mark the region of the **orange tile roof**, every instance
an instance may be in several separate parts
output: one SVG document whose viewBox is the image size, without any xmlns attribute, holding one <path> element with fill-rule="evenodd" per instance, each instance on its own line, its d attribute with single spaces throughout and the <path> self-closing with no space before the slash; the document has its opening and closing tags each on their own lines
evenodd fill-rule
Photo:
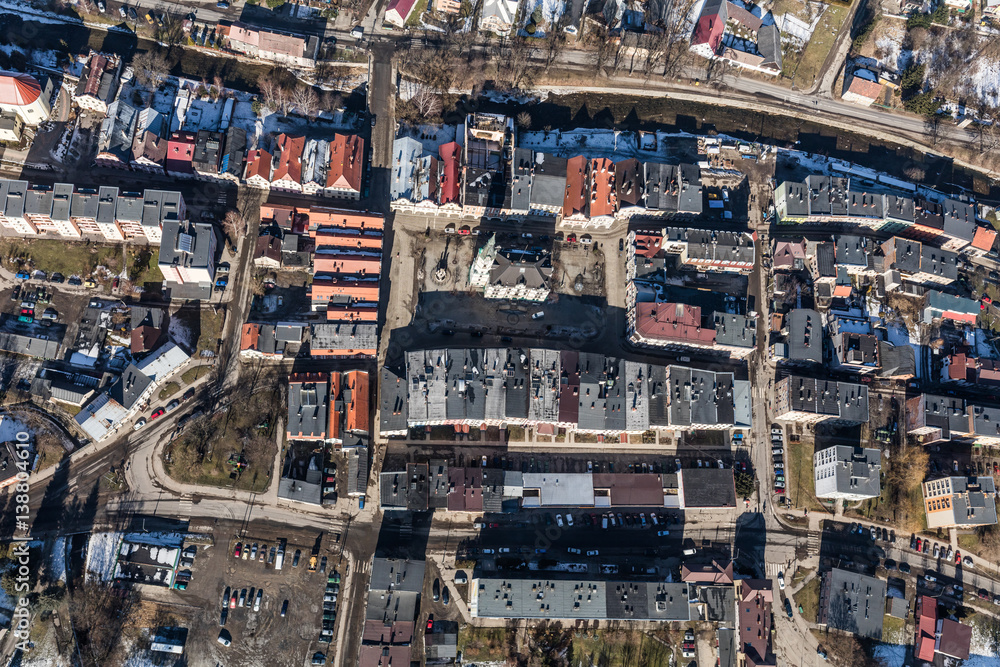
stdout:
<svg viewBox="0 0 1000 667">
<path fill-rule="evenodd" d="M 315 254 L 314 259 L 313 273 L 355 274 L 366 275 L 380 275 L 381 259 L 376 257 L 343 254 L 333 255 Z"/>
<path fill-rule="evenodd" d="M 334 321 L 363 322 L 375 322 L 378 318 L 378 313 L 377 304 L 374 304 L 370 307 L 359 307 L 359 303 L 350 305 L 328 305 L 327 310 L 327 321 Z"/>
<path fill-rule="evenodd" d="M 849 285 L 838 285 L 834 287 L 833 296 L 839 298 L 846 298 L 850 297 L 853 288 Z"/>
<path fill-rule="evenodd" d="M 882 84 L 854 75 L 853 76 L 848 88 L 848 91 L 864 98 L 874 100 L 878 98 L 882 91 Z"/>
<path fill-rule="evenodd" d="M 305 136 L 291 137 L 285 134 L 280 134 L 277 140 L 277 145 L 279 149 L 279 162 L 271 178 L 271 182 L 282 180 L 289 180 L 297 183 L 301 182 L 302 165 L 301 160 L 305 144 Z"/>
<path fill-rule="evenodd" d="M 330 143 L 330 158 L 327 176 L 326 188 L 336 187 L 343 189 L 349 189 L 360 192 L 363 184 L 364 166 L 364 139 L 356 135 L 349 135 L 335 134 L 334 138 Z"/>
<path fill-rule="evenodd" d="M 366 371 L 351 371 L 346 374 L 347 385 L 351 390 L 351 401 L 347 408 L 346 422 L 345 429 L 351 431 L 359 431 L 368 432 L 370 427 L 369 412 L 369 377 Z"/>
<path fill-rule="evenodd" d="M 635 237 L 635 255 L 647 258 L 655 258 L 662 250 L 663 239 L 662 235 L 640 234 L 637 233 Z"/>
<path fill-rule="evenodd" d="M 916 630 L 915 655 L 918 659 L 931 662 L 934 658 L 937 624 L 937 600 L 928 596 L 920 596 L 919 601 L 918 624 Z"/>
<path fill-rule="evenodd" d="M 616 196 L 614 177 L 614 163 L 608 158 L 596 158 L 590 161 L 590 190 L 589 213 L 591 217 L 613 215 L 615 210 Z"/>
<path fill-rule="evenodd" d="M 971 244 L 974 248 L 986 251 L 990 251 L 994 244 L 997 235 L 997 231 L 993 229 L 985 227 L 977 227 L 972 244 Z"/>
<path fill-rule="evenodd" d="M 318 229 L 325 227 L 377 230 L 384 229 L 384 219 L 381 215 L 373 213 L 324 207 L 312 207 L 308 210 L 309 222 L 309 235 L 315 237 Z"/>
<path fill-rule="evenodd" d="M 247 323 L 242 326 L 240 348 L 241 351 L 252 350 L 258 350 L 259 328 L 259 324 L 251 323 Z"/>
<path fill-rule="evenodd" d="M 574 215 L 585 213 L 587 198 L 586 178 L 587 158 L 583 156 L 576 156 L 567 161 L 566 189 L 564 195 L 563 216 L 568 218 Z"/>
</svg>

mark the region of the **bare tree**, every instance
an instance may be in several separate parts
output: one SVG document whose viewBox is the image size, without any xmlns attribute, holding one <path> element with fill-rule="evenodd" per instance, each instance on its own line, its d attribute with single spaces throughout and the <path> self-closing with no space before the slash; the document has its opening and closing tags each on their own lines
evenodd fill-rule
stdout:
<svg viewBox="0 0 1000 667">
<path fill-rule="evenodd" d="M 275 89 L 274 98 L 275 110 L 282 115 L 287 115 L 287 114 L 292 103 L 292 97 L 290 91 L 283 86 L 278 85 Z"/>
<path fill-rule="evenodd" d="M 531 63 L 537 50 L 525 39 L 518 36 L 503 43 L 499 43 L 492 47 L 493 80 L 499 90 L 517 90 L 522 89 L 530 85 L 533 71 Z"/>
<path fill-rule="evenodd" d="M 343 104 L 343 98 L 340 94 L 329 91 L 324 91 L 321 96 L 321 108 L 324 110 L 332 111 L 340 108 Z"/>
<path fill-rule="evenodd" d="M 439 96 L 426 86 L 421 86 L 417 93 L 410 100 L 415 106 L 423 118 L 434 118 L 438 116 L 442 109 L 442 104 Z"/>
<path fill-rule="evenodd" d="M 260 94 L 260 98 L 262 105 L 273 111 L 277 109 L 277 92 L 280 87 L 270 76 L 263 75 L 259 78 L 257 84 Z"/>
<path fill-rule="evenodd" d="M 246 224 L 246 219 L 235 209 L 229 209 L 225 215 L 222 222 L 222 226 L 224 231 L 230 240 L 235 244 L 244 232 Z"/>
<path fill-rule="evenodd" d="M 516 118 L 517 125 L 524 130 L 530 130 L 532 125 L 532 119 L 531 114 L 527 111 L 521 111 Z"/>
<path fill-rule="evenodd" d="M 301 115 L 308 117 L 315 115 L 319 109 L 319 97 L 311 86 L 298 86 L 291 91 L 292 104 Z"/>
<path fill-rule="evenodd" d="M 149 49 L 136 55 L 132 61 L 132 67 L 136 83 L 145 88 L 153 88 L 157 86 L 168 72 L 169 68 L 165 57 L 161 51 Z"/>
</svg>

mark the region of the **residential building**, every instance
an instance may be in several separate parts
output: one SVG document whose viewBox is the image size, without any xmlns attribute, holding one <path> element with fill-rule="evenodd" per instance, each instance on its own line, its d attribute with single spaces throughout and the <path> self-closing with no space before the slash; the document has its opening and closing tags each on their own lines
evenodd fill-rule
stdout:
<svg viewBox="0 0 1000 667">
<path fill-rule="evenodd" d="M 0 71 L 0 111 L 14 112 L 20 117 L 24 124 L 30 127 L 36 127 L 49 118 L 50 112 L 50 98 L 52 94 L 53 86 L 51 79 L 44 76 L 41 81 L 30 75 L 18 72 Z"/>
<path fill-rule="evenodd" d="M 823 364 L 823 325 L 821 316 L 815 310 L 802 308 L 791 310 L 786 316 L 785 320 L 787 331 L 787 361 L 800 364 Z"/>
<path fill-rule="evenodd" d="M 384 21 L 400 28 L 404 27 L 406 23 L 417 4 L 417 0 L 391 0 L 386 7 L 384 17 Z"/>
<path fill-rule="evenodd" d="M 25 181 L 10 181 L 0 179 L 0 225 L 18 234 L 29 236 L 37 235 L 37 231 L 24 214 L 29 184 Z"/>
<path fill-rule="evenodd" d="M 687 218 L 698 216 L 703 212 L 703 193 L 700 170 L 696 165 L 686 164 L 672 165 L 648 162 L 644 164 L 645 173 L 644 182 L 645 187 L 644 198 L 645 215 Z"/>
<path fill-rule="evenodd" d="M 271 188 L 292 191 L 302 191 L 302 161 L 305 145 L 305 136 L 292 137 L 286 134 L 280 134 L 276 140 L 276 163 L 271 178 Z"/>
<path fill-rule="evenodd" d="M 165 220 L 162 225 L 162 238 L 158 266 L 167 284 L 193 284 L 211 286 L 214 281 L 217 239 L 212 224 L 184 222 L 177 220 Z"/>
<path fill-rule="evenodd" d="M 163 173 L 165 160 L 169 149 L 166 134 L 168 128 L 167 119 L 152 107 L 148 107 L 139 113 L 131 150 L 131 161 L 130 165 L 133 170 L 154 173 Z"/>
<path fill-rule="evenodd" d="M 879 341 L 877 337 L 871 334 L 856 333 L 851 331 L 834 332 L 831 338 L 833 346 L 833 367 L 838 370 L 851 371 L 861 374 L 876 374 L 880 368 L 879 349 Z"/>
<path fill-rule="evenodd" d="M 65 238 L 80 238 L 81 234 L 78 228 L 71 218 L 70 209 L 73 190 L 73 185 L 62 183 L 57 183 L 50 187 L 44 186 L 34 186 L 27 190 L 25 194 L 23 216 L 38 234 L 50 234 Z"/>
<path fill-rule="evenodd" d="M 168 175 L 179 176 L 187 176 L 194 173 L 192 162 L 194 153 L 196 134 L 191 132 L 172 132 L 167 143 L 167 152 L 164 165 L 165 170 Z"/>
<path fill-rule="evenodd" d="M 531 252 L 516 251 L 518 252 L 505 251 L 496 246 L 496 237 L 494 233 L 478 252 L 470 269 L 469 286 L 476 289 L 482 289 L 485 299 L 508 299 L 540 302 L 546 300 L 550 292 L 549 281 L 552 275 L 551 254 L 545 251 Z"/>
<path fill-rule="evenodd" d="M 461 7 L 461 3 L 457 0 L 434 0 L 433 5 L 434 12 L 448 14 L 459 14 Z"/>
<path fill-rule="evenodd" d="M 881 244 L 885 258 L 883 266 L 899 271 L 902 279 L 919 284 L 930 283 L 940 285 L 947 285 L 956 281 L 958 274 L 958 257 L 957 253 L 932 247 L 913 240 L 898 237 L 894 237 Z"/>
<path fill-rule="evenodd" d="M 777 665 L 771 642 L 773 623 L 772 609 L 774 601 L 773 585 L 771 579 L 736 579 L 735 584 L 739 623 L 739 646 L 737 650 L 742 663 L 748 667 L 772 667 Z"/>
<path fill-rule="evenodd" d="M 946 663 L 948 658 L 958 661 L 969 660 L 973 630 L 971 626 L 964 625 L 952 619 L 939 617 L 938 610 L 938 600 L 932 596 L 922 595 L 917 598 L 914 655 L 918 660 L 929 663 L 937 662 L 934 655 L 939 652 Z"/>
<path fill-rule="evenodd" d="M 682 583 L 581 579 L 559 580 L 544 577 L 540 578 L 505 577 L 501 578 L 478 578 L 471 581 L 469 609 L 472 616 L 478 618 L 503 618 L 565 620 L 690 621 L 689 585 Z"/>
<path fill-rule="evenodd" d="M 819 380 L 796 376 L 788 376 L 775 382 L 775 395 L 774 418 L 778 420 L 813 424 L 822 422 L 849 425 L 869 422 L 868 389 L 867 385 L 827 380 Z"/>
<path fill-rule="evenodd" d="M 335 427 L 332 422 L 331 397 L 336 397 L 336 391 L 331 395 L 330 376 L 325 373 L 297 373 L 289 376 L 287 420 L 287 439 L 295 440 L 327 441 L 334 437 Z"/>
<path fill-rule="evenodd" d="M 360 358 L 376 356 L 378 344 L 376 323 L 332 322 L 311 325 L 310 353 L 312 357 L 355 357 Z"/>
<path fill-rule="evenodd" d="M 133 355 L 139 355 L 153 350 L 161 341 L 165 332 L 164 323 L 164 317 L 165 313 L 163 309 L 139 306 L 132 306 L 130 309 L 131 321 L 130 350 Z"/>
<path fill-rule="evenodd" d="M 364 139 L 357 135 L 335 134 L 333 138 L 329 143 L 329 164 L 327 169 L 325 186 L 322 193 L 326 196 L 356 200 L 360 198 L 364 187 L 365 167 L 365 148 Z"/>
<path fill-rule="evenodd" d="M 271 179 L 271 169 L 273 157 L 270 153 L 261 149 L 256 149 L 248 152 L 246 162 L 246 168 L 244 174 L 244 181 L 248 187 L 267 190 L 270 189 Z"/>
<path fill-rule="evenodd" d="M 282 359 L 288 346 L 301 344 L 305 325 L 288 323 L 282 324 L 270 324 L 246 323 L 241 327 L 240 350 L 240 355 L 246 357 L 258 357 L 266 359 Z"/>
<path fill-rule="evenodd" d="M 907 434 L 921 439 L 922 444 L 962 437 L 971 436 L 974 430 L 971 416 L 964 399 L 930 394 L 922 394 L 907 400 L 905 413 Z"/>
<path fill-rule="evenodd" d="M 239 127 L 231 126 L 224 132 L 217 177 L 237 183 L 241 182 L 244 174 L 244 158 L 246 153 L 247 143 L 246 131 Z"/>
<path fill-rule="evenodd" d="M 25 126 L 23 118 L 13 111 L 3 110 L 0 113 L 0 142 L 18 144 L 21 140 Z"/>
<path fill-rule="evenodd" d="M 798 241 L 780 240 L 775 240 L 774 249 L 772 255 L 772 265 L 774 270 L 801 270 L 805 268 L 807 252 L 805 238 Z"/>
<path fill-rule="evenodd" d="M 73 103 L 83 110 L 103 115 L 107 114 L 109 107 L 116 98 L 118 90 L 118 84 L 121 68 L 121 58 L 115 54 L 108 54 L 91 51 L 86 65 L 80 78 L 72 99 Z"/>
<path fill-rule="evenodd" d="M 937 319 L 950 320 L 959 325 L 975 325 L 981 309 L 979 302 L 971 299 L 934 290 L 927 290 L 926 295 L 926 304 L 923 310 L 923 320 L 926 324 Z"/>
<path fill-rule="evenodd" d="M 749 12 L 742 3 L 738 5 L 728 0 L 707 0 L 697 18 L 691 37 L 691 51 L 706 58 L 721 58 L 736 66 L 750 69 L 772 75 L 780 74 L 782 70 L 781 36 L 769 12 L 763 17 Z M 736 34 L 740 39 L 726 39 L 726 34 Z"/>
<path fill-rule="evenodd" d="M 842 97 L 844 101 L 864 106 L 870 106 L 881 98 L 883 88 L 876 74 L 866 69 L 855 69 L 845 80 Z"/>
<path fill-rule="evenodd" d="M 978 226 L 974 234 L 972 242 L 965 250 L 966 254 L 978 256 L 985 256 L 994 251 L 998 234 L 997 230 L 991 227 Z"/>
<path fill-rule="evenodd" d="M 102 122 L 98 138 L 96 163 L 102 166 L 125 169 L 129 167 L 131 160 L 131 150 L 140 111 L 123 100 L 116 100 L 109 106 L 107 116 Z"/>
<path fill-rule="evenodd" d="M 851 571 L 834 568 L 822 574 L 819 599 L 818 624 L 877 641 L 881 641 L 886 592 L 886 582 L 880 579 Z"/>
<path fill-rule="evenodd" d="M 880 496 L 881 454 L 879 449 L 835 445 L 814 453 L 814 476 L 816 497 L 829 498 L 857 501 Z"/>
<path fill-rule="evenodd" d="M 997 516 L 995 500 L 996 490 L 993 478 L 989 476 L 971 477 L 951 476 L 924 482 L 922 488 L 928 529 L 959 527 L 964 528 L 997 524 Z"/>
<path fill-rule="evenodd" d="M 218 176 L 222 138 L 222 133 L 205 130 L 199 130 L 196 136 L 191 165 L 195 173 L 204 178 L 214 179 Z"/>
<path fill-rule="evenodd" d="M 480 15 L 479 26 L 480 31 L 493 33 L 501 37 L 506 37 L 511 33 L 517 14 L 519 0 L 484 0 L 482 11 Z"/>
<path fill-rule="evenodd" d="M 253 27 L 237 22 L 220 22 L 216 29 L 227 47 L 233 51 L 257 58 L 295 67 L 314 67 L 319 47 L 319 39 L 314 36 L 304 36 Z"/>
</svg>

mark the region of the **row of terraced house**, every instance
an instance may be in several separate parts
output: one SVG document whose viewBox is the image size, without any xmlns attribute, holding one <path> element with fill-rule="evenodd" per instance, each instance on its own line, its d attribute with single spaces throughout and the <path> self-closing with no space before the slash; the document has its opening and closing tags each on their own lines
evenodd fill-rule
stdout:
<svg viewBox="0 0 1000 667">
<path fill-rule="evenodd" d="M 495 114 L 470 114 L 462 127 L 465 143 L 451 142 L 439 146 L 436 154 L 427 151 L 421 142 L 407 136 L 394 140 L 390 188 L 393 209 L 408 212 L 431 212 L 448 215 L 469 215 L 506 219 L 523 219 L 529 216 L 553 218 L 567 227 L 609 227 L 614 220 L 640 215 L 685 219 L 702 215 L 704 203 L 700 167 L 689 164 L 666 164 L 629 158 L 616 162 L 607 157 L 572 156 L 568 158 L 516 146 L 512 120 Z"/>
</svg>

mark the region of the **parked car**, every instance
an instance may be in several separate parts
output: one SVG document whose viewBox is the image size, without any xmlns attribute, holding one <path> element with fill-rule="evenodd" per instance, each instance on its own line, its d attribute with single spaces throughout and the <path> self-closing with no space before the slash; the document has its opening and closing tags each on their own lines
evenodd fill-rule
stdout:
<svg viewBox="0 0 1000 667">
<path fill-rule="evenodd" d="M 906 574 L 910 573 L 911 569 L 908 563 L 904 562 L 899 563 L 898 567 L 900 572 Z"/>
<path fill-rule="evenodd" d="M 289 600 L 285 599 L 283 602 L 280 612 L 280 617 L 284 617 L 286 616 L 289 603 Z"/>
<path fill-rule="evenodd" d="M 437 578 L 435 578 L 432 585 L 432 596 L 434 601 L 438 601 L 440 598 L 440 580 Z"/>
<path fill-rule="evenodd" d="M 163 415 L 167 411 L 161 407 L 153 412 L 150 416 L 150 421 L 157 419 Z"/>
<path fill-rule="evenodd" d="M 779 589 L 784 591 L 785 587 L 785 582 L 783 572 L 778 572 L 778 577 Z"/>
<path fill-rule="evenodd" d="M 222 629 L 218 637 L 217 642 L 226 647 L 230 646 L 232 642 L 231 634 L 226 629 Z"/>
<path fill-rule="evenodd" d="M 298 566 L 301 555 L 301 551 L 300 549 L 296 549 L 296 550 L 293 557 L 292 566 L 293 568 Z"/>
<path fill-rule="evenodd" d="M 253 611 L 258 612 L 260 609 L 262 598 L 262 589 L 258 589 L 255 599 L 253 607 Z"/>
<path fill-rule="evenodd" d="M 444 585 L 442 592 L 442 602 L 446 605 L 450 604 L 450 595 L 448 587 Z"/>
</svg>

